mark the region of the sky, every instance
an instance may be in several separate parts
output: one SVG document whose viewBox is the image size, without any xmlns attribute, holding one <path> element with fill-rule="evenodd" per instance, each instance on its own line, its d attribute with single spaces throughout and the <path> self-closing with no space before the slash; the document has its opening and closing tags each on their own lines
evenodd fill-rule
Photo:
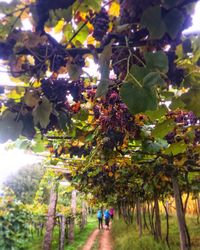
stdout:
<svg viewBox="0 0 200 250">
<path fill-rule="evenodd" d="M 21 167 L 31 163 L 36 163 L 40 161 L 37 157 L 26 153 L 23 151 L 18 149 L 10 150 L 6 150 L 4 145 L 0 145 L 0 183 L 1 185 L 2 181 L 6 179 L 10 174 L 15 172 L 21 168 Z M 191 27 L 185 31 L 184 30 L 184 34 L 187 34 L 195 32 L 195 31 L 200 32 L 200 1 L 199 1 L 196 6 L 195 12 L 193 16 L 193 23 L 192 27 Z M 4 68 L 0 66 L 0 85 L 2 84 L 3 85 L 7 84 L 9 85 L 13 85 L 7 73 L 5 73 L 1 72 L 1 71 L 5 71 L 5 68 Z M 24 28 L 26 29 L 30 29 L 30 24 L 28 21 L 24 23 Z M 97 65 L 93 65 L 91 61 L 91 63 L 92 71 L 96 71 L 97 73 Z M 90 73 L 91 69 L 88 69 L 87 72 Z M 6 1 L 4 0 L 0 0 L 0 2 L 4 2 Z M 8 0 L 5 2 L 10 2 L 12 0 Z M 59 36 L 58 39 L 59 41 Z"/>
<path fill-rule="evenodd" d="M 19 149 L 11 149 L 9 150 L 5 149 L 5 145 L 1 144 L 0 145 L 0 186 L 2 183 L 9 175 L 14 173 L 20 169 L 21 167 L 35 163 L 35 164 L 41 162 L 41 158 L 31 154 Z"/>
</svg>

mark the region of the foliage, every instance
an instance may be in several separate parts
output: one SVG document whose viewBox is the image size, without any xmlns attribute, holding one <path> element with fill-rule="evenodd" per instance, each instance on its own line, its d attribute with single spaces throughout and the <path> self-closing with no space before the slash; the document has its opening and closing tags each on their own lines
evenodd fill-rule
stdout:
<svg viewBox="0 0 200 250">
<path fill-rule="evenodd" d="M 154 249 L 159 250 L 164 249 L 168 249 L 168 247 L 162 242 L 156 242 L 153 237 L 153 236 L 148 233 L 150 232 L 145 231 L 143 236 L 139 239 L 138 238 L 138 234 L 136 230 L 135 229 L 135 225 L 131 225 L 131 226 L 126 224 L 121 220 L 115 220 L 112 225 L 112 234 L 114 241 L 114 249 L 119 250 L 117 249 L 129 250 L 134 249 L 132 248 L 140 250 L 138 249 L 150 250 Z M 178 249 L 178 229 L 175 216 L 171 216 L 169 220 L 170 226 L 170 248 L 174 250 Z M 195 222 L 195 218 L 188 217 L 187 220 L 190 232 L 192 233 L 191 237 L 193 245 L 193 249 L 198 249 L 198 247 L 196 243 L 198 240 L 199 236 L 199 230 L 198 226 Z M 164 219 L 162 216 L 162 223 L 164 223 Z"/>
<path fill-rule="evenodd" d="M 31 216 L 30 214 L 20 202 L 16 202 L 14 197 L 11 191 L 7 190 L 7 192 L 5 196 L 1 197 L 0 208 L 0 245 L 1 249 L 26 249 L 26 244 L 30 238 L 31 237 L 30 228 L 30 224 Z"/>
<path fill-rule="evenodd" d="M 44 172 L 39 165 L 29 165 L 20 169 L 17 173 L 13 174 L 7 178 L 8 179 L 4 181 L 4 185 L 9 188 L 13 190 L 15 195 L 17 199 L 26 204 L 27 203 L 32 203 L 34 199 L 36 191 L 38 190 L 39 184 Z"/>
</svg>

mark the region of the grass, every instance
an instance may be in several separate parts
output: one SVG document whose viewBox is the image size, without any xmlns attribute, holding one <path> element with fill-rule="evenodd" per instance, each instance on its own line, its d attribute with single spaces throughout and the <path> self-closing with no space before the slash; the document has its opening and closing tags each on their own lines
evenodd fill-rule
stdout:
<svg viewBox="0 0 200 250">
<path fill-rule="evenodd" d="M 66 243 L 65 250 L 77 250 L 81 249 L 87 240 L 89 236 L 92 232 L 97 226 L 97 223 L 96 218 L 90 217 L 88 218 L 88 222 L 84 230 L 80 230 L 79 227 L 76 227 L 75 230 L 75 238 L 73 243 L 69 244 Z M 40 250 L 42 249 L 42 245 L 43 239 L 44 236 L 39 236 L 35 235 L 34 234 L 33 239 L 27 246 L 27 249 L 32 250 Z M 59 249 L 59 243 L 58 245 L 59 239 L 59 231 L 57 225 L 54 230 L 53 237 L 52 246 L 52 250 L 55 250 Z"/>
<path fill-rule="evenodd" d="M 158 242 L 154 240 L 153 236 L 149 234 L 146 230 L 141 238 L 139 238 L 138 233 L 134 225 L 128 226 L 121 220 L 115 220 L 112 225 L 112 234 L 114 242 L 114 250 L 169 250 L 165 242 Z M 192 244 L 192 250 L 200 250 L 200 225 L 197 225 L 195 218 L 189 217 L 187 219 L 187 223 L 189 230 L 191 238 Z M 170 230 L 169 235 L 171 250 L 179 250 L 179 236 L 177 223 L 176 218 L 172 216 L 169 221 L 170 225 Z M 165 238 L 165 221 L 162 217 L 162 230 Z"/>
</svg>

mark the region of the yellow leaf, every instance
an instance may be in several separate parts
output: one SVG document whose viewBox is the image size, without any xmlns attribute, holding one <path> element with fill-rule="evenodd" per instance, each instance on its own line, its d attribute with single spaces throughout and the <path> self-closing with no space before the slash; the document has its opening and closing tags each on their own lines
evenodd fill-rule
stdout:
<svg viewBox="0 0 200 250">
<path fill-rule="evenodd" d="M 63 28 L 65 23 L 64 20 L 62 20 L 58 21 L 58 22 L 54 29 L 55 33 L 60 33 L 61 32 Z"/>
<path fill-rule="evenodd" d="M 111 173 L 110 171 L 108 175 L 110 176 L 108 177 L 110 177 L 114 176 L 113 175 L 112 171 Z"/>
<path fill-rule="evenodd" d="M 21 97 L 23 96 L 25 91 L 24 92 L 24 88 L 21 88 L 17 87 L 13 89 L 7 94 L 7 97 L 11 99 L 15 99 L 16 102 L 16 100 L 20 101 Z"/>
<path fill-rule="evenodd" d="M 41 86 L 41 82 L 36 80 L 36 82 L 35 80 L 32 86 L 35 88 L 39 88 Z"/>
<path fill-rule="evenodd" d="M 120 14 L 120 7 L 119 3 L 115 2 L 114 1 L 111 5 L 108 14 L 109 12 L 109 15 L 118 17 Z"/>
<path fill-rule="evenodd" d="M 91 35 L 90 34 L 87 38 L 87 44 L 93 44 L 94 45 L 96 41 L 94 37 Z"/>
</svg>

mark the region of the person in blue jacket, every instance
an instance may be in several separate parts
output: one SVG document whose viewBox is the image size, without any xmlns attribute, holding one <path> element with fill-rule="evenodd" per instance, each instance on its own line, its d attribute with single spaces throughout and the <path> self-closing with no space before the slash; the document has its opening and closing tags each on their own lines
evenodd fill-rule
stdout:
<svg viewBox="0 0 200 250">
<path fill-rule="evenodd" d="M 102 209 L 99 209 L 97 213 L 98 223 L 98 227 L 99 229 L 103 229 L 103 213 Z"/>
<path fill-rule="evenodd" d="M 110 214 L 108 209 L 106 209 L 104 213 L 105 224 L 106 226 L 106 230 L 109 230 Z"/>
</svg>

